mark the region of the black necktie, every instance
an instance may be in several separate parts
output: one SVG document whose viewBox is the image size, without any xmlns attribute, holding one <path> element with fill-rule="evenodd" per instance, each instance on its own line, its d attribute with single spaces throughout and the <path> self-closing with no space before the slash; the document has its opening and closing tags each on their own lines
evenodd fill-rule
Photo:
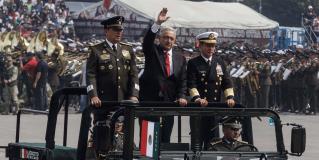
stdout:
<svg viewBox="0 0 319 160">
<path fill-rule="evenodd" d="M 114 52 L 117 52 L 116 47 L 113 43 L 112 48 Z"/>
<path fill-rule="evenodd" d="M 209 60 L 207 60 L 207 64 L 210 66 L 211 65 L 211 61 Z"/>
</svg>

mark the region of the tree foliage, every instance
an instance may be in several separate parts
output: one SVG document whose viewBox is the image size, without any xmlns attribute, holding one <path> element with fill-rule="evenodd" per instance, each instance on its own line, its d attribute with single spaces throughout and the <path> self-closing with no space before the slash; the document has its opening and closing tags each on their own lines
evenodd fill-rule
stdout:
<svg viewBox="0 0 319 160">
<path fill-rule="evenodd" d="M 262 6 L 261 10 L 263 15 L 273 20 L 277 21 L 280 25 L 281 26 L 300 26 L 301 24 L 301 14 L 305 12 L 307 8 L 308 5 L 312 5 L 319 15 L 319 0 L 211 0 L 209 1 L 220 2 L 239 2 L 244 4 L 259 12 L 260 5 L 260 1 L 262 2 L 261 5 Z M 202 0 L 190 0 L 193 1 L 204 1 Z"/>
</svg>

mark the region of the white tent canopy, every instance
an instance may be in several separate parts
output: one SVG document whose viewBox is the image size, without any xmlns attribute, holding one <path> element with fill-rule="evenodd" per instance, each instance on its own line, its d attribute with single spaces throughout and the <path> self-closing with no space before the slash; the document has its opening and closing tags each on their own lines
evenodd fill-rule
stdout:
<svg viewBox="0 0 319 160">
<path fill-rule="evenodd" d="M 114 2 L 126 7 L 138 14 L 145 17 L 145 18 L 154 19 L 156 18 L 160 10 L 164 7 L 168 7 L 168 14 L 171 18 L 167 21 L 165 25 L 174 27 L 193 28 L 205 28 L 238 29 L 248 30 L 250 29 L 254 30 L 259 29 L 272 29 L 277 27 L 280 25 L 276 22 L 262 15 L 250 8 L 240 3 L 224 3 L 214 2 L 208 1 L 196 2 L 181 0 L 115 0 Z"/>
</svg>

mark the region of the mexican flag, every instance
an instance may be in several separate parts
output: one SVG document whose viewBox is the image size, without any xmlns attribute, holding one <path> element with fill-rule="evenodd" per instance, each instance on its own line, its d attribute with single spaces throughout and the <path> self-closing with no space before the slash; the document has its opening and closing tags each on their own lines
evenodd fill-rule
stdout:
<svg viewBox="0 0 319 160">
<path fill-rule="evenodd" d="M 28 150 L 22 148 L 20 154 L 22 156 L 19 156 L 23 159 L 28 157 Z"/>
<path fill-rule="evenodd" d="M 141 155 L 148 156 L 146 157 L 150 157 L 156 160 L 158 159 L 159 147 L 159 132 L 160 126 L 159 122 L 154 122 L 143 120 L 142 123 L 141 137 L 140 150 Z"/>
</svg>

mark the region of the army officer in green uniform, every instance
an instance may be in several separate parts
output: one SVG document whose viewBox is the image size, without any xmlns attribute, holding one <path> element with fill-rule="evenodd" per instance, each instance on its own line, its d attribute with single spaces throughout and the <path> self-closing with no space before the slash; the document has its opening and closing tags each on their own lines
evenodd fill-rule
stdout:
<svg viewBox="0 0 319 160">
<path fill-rule="evenodd" d="M 122 37 L 124 17 L 120 16 L 116 16 L 100 22 L 104 27 L 106 38 L 104 42 L 90 46 L 90 54 L 87 60 L 87 91 L 92 106 L 101 107 L 101 102 L 105 101 L 138 100 L 139 85 L 138 80 L 138 74 L 132 47 L 130 45 L 120 42 Z M 98 155 L 103 155 L 110 149 L 111 143 L 108 135 L 109 133 L 109 120 L 105 114 L 94 114 L 94 120 L 93 143 Z M 110 106 L 102 106 L 106 108 Z"/>
<path fill-rule="evenodd" d="M 256 147 L 247 143 L 248 142 L 243 141 L 239 141 L 238 138 L 239 138 L 241 134 L 240 134 L 242 127 L 239 121 L 234 118 L 228 118 L 224 121 L 223 126 L 223 134 L 224 134 L 223 138 L 219 139 L 216 139 L 212 140 L 208 148 L 208 150 L 217 151 L 234 151 L 249 152 L 258 151 Z"/>
</svg>

